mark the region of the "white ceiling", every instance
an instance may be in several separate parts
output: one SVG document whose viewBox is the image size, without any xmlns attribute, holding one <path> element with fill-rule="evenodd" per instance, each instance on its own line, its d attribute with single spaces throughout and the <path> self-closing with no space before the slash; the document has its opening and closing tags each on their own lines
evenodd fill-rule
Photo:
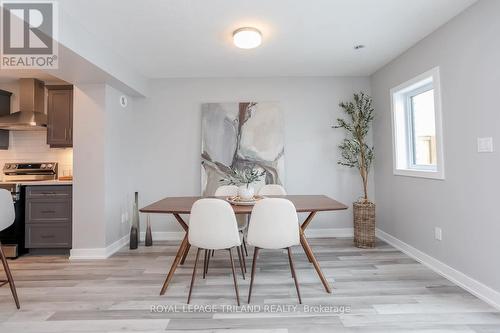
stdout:
<svg viewBox="0 0 500 333">
<path fill-rule="evenodd" d="M 85 0 L 60 0 L 61 15 L 68 13 L 87 30 L 142 74 L 151 78 L 178 77 L 245 77 L 268 76 L 360 76 L 369 75 L 390 61 L 476 1 L 474 0 L 169 0 Z M 261 47 L 251 50 L 238 49 L 232 45 L 232 31 L 243 26 L 254 26 L 263 32 L 263 43 Z M 355 44 L 363 44 L 367 47 L 359 51 L 352 49 Z"/>
</svg>

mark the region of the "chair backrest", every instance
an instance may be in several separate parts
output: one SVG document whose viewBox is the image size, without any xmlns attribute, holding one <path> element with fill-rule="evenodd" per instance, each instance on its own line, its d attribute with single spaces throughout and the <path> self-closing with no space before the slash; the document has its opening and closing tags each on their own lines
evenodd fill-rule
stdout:
<svg viewBox="0 0 500 333">
<path fill-rule="evenodd" d="M 7 190 L 3 189 L 0 189 L 0 231 L 5 229 L 12 225 L 15 219 L 15 212 L 14 205 L 11 193 Z"/>
<path fill-rule="evenodd" d="M 287 194 L 283 186 L 276 184 L 265 184 L 259 191 L 259 195 L 263 195 L 263 196 L 267 195 L 271 196 L 275 195 L 279 196 L 280 195 L 285 195 Z"/>
<path fill-rule="evenodd" d="M 224 185 L 217 188 L 214 195 L 217 196 L 236 196 L 238 193 L 238 187 L 235 185 Z"/>
<path fill-rule="evenodd" d="M 225 249 L 241 245 L 241 242 L 238 230 L 236 218 L 233 209 L 229 203 L 223 200 L 214 198 L 205 198 L 196 201 L 193 205 L 191 211 L 189 224 L 188 239 L 190 244 L 205 249 Z"/>
<path fill-rule="evenodd" d="M 261 248 L 273 249 L 284 248 L 300 244 L 298 218 L 295 207 L 291 201 L 281 198 L 266 198 L 257 202 L 253 208 L 248 229 L 247 240 L 249 244 Z"/>
</svg>

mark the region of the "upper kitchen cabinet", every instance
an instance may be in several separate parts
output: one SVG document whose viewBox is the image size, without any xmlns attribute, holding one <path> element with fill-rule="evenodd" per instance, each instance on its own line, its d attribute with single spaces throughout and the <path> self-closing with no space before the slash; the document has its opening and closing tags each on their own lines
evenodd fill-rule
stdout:
<svg viewBox="0 0 500 333">
<path fill-rule="evenodd" d="M 73 114 L 73 86 L 69 85 L 46 85 L 48 91 L 47 112 L 48 117 L 47 130 L 47 142 L 50 146 L 55 148 L 66 147 L 72 147 Z"/>
<path fill-rule="evenodd" d="M 10 104 L 10 100 L 12 93 L 9 92 L 4 90 L 0 90 L 0 116 L 9 115 L 10 113 L 10 109 L 11 105 Z M 3 150 L 7 150 L 9 147 L 9 131 L 7 130 L 0 130 L 0 149 Z"/>
</svg>

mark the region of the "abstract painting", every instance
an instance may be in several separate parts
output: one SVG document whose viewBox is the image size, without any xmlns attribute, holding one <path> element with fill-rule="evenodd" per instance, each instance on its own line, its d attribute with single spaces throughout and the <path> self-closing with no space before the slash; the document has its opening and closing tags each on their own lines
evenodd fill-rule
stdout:
<svg viewBox="0 0 500 333">
<path fill-rule="evenodd" d="M 218 186 L 224 184 L 220 181 L 226 179 L 232 169 L 256 168 L 267 171 L 264 179 L 253 187 L 257 190 L 264 184 L 283 184 L 284 168 L 284 124 L 282 111 L 277 103 L 265 102 L 243 102 L 241 103 L 210 103 L 202 104 L 202 151 L 201 155 L 202 193 L 205 196 L 213 195 Z"/>
</svg>

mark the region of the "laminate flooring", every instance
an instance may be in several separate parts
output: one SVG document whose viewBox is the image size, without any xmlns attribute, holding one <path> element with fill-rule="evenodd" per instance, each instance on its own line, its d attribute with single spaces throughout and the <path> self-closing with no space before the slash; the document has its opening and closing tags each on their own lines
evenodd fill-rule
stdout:
<svg viewBox="0 0 500 333">
<path fill-rule="evenodd" d="M 165 295 L 159 296 L 160 289 L 178 246 L 178 241 L 158 242 L 152 247 L 141 246 L 136 251 L 123 248 L 107 260 L 84 260 L 72 261 L 60 256 L 25 256 L 10 262 L 21 304 L 21 310 L 16 309 L 7 284 L 0 289 L 0 332 L 10 333 L 77 332 L 228 332 L 484 332 L 500 332 L 500 313 L 484 302 L 384 242 L 379 241 L 375 249 L 359 249 L 352 246 L 352 239 L 338 238 L 318 238 L 309 240 L 324 272 L 333 287 L 333 294 L 327 294 L 313 268 L 300 247 L 293 248 L 296 270 L 300 285 L 303 304 L 299 305 L 289 268 L 286 252 L 262 250 L 258 259 L 251 305 L 247 304 L 252 248 L 247 259 L 248 275 L 244 281 L 235 259 L 242 307 L 236 307 L 228 251 L 218 251 L 211 260 L 207 278 L 202 280 L 201 257 L 190 306 L 185 305 L 196 251 L 192 249 L 184 265 L 179 267 Z"/>
</svg>

